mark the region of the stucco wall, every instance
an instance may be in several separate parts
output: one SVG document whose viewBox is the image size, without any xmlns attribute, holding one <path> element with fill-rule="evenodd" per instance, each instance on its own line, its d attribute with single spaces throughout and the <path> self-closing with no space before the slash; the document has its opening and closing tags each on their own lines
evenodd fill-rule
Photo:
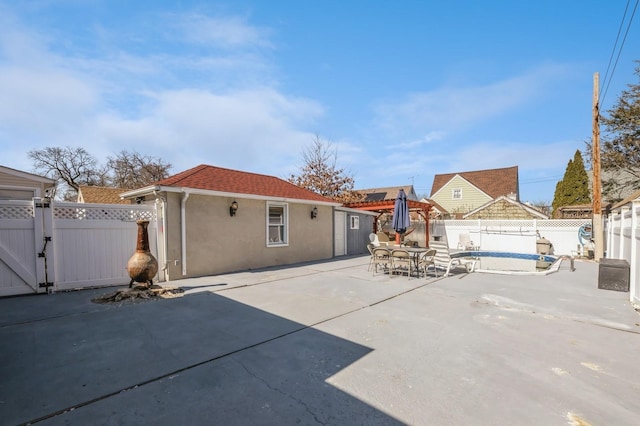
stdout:
<svg viewBox="0 0 640 426">
<path fill-rule="evenodd" d="M 287 246 L 268 247 L 266 238 L 267 228 L 267 201 L 236 198 L 239 207 L 235 217 L 229 215 L 229 206 L 235 198 L 202 195 L 190 195 L 186 203 L 186 275 L 182 275 L 180 205 L 180 194 L 169 194 L 167 220 L 169 280 L 173 280 L 188 277 L 212 275 L 229 272 L 331 258 L 333 251 L 333 231 L 332 206 L 318 206 L 318 217 L 312 220 L 310 214 L 313 204 L 288 203 L 288 229 L 289 237 Z"/>
<path fill-rule="evenodd" d="M 166 273 L 167 273 L 166 280 L 180 279 L 181 275 L 181 252 L 180 229 L 180 195 L 172 193 L 163 193 L 162 196 L 166 198 L 165 212 L 166 229 L 163 229 L 167 236 Z M 162 268 L 166 265 L 160 264 L 159 267 Z M 163 244 L 160 240 L 157 244 Z M 159 221 L 163 218 L 158 218 Z"/>
</svg>

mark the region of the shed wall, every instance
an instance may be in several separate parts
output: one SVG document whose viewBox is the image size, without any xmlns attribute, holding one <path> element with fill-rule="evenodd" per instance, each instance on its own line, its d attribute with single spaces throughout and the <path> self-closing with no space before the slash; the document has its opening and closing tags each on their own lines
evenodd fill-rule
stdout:
<svg viewBox="0 0 640 426">
<path fill-rule="evenodd" d="M 347 255 L 368 254 L 367 245 L 370 241 L 368 236 L 372 233 L 373 227 L 373 222 L 376 217 L 367 214 L 347 213 Z M 359 229 L 352 229 L 351 224 L 352 220 L 352 216 L 358 217 L 359 225 Z"/>
</svg>

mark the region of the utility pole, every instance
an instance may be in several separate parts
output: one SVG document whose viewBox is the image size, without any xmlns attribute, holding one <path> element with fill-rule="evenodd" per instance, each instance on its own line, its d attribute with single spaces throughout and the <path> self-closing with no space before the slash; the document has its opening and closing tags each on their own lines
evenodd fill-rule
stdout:
<svg viewBox="0 0 640 426">
<path fill-rule="evenodd" d="M 599 73 L 594 73 L 593 92 L 593 127 L 592 154 L 593 162 L 592 166 L 593 178 L 592 186 L 593 200 L 592 238 L 594 243 L 594 257 L 596 261 L 600 261 L 603 257 L 604 253 L 603 246 L 603 236 L 604 238 L 601 202 L 601 186 L 600 163 L 600 141 L 599 118 Z"/>
</svg>

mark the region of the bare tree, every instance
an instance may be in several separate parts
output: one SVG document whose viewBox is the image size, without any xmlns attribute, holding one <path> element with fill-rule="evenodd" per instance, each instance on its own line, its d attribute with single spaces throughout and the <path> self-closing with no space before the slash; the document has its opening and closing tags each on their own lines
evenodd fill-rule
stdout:
<svg viewBox="0 0 640 426">
<path fill-rule="evenodd" d="M 600 156 L 602 172 L 607 172 L 608 178 L 603 178 L 602 187 L 603 196 L 609 201 L 616 202 L 623 198 L 622 194 L 640 189 L 640 84 L 628 84 L 628 90 L 624 90 L 613 107 L 601 119 L 605 131 L 603 132 Z M 588 162 L 592 163 L 592 141 L 586 141 Z M 636 61 L 639 65 L 635 69 L 635 74 L 640 78 L 640 61 Z"/>
<path fill-rule="evenodd" d="M 49 147 L 39 150 L 30 150 L 27 155 L 33 162 L 35 172 L 58 181 L 54 196 L 69 201 L 75 199 L 80 185 L 96 185 L 103 186 L 108 184 L 109 180 L 106 168 L 98 166 L 97 160 L 83 148 L 79 147 L 74 148 L 70 147 L 61 148 L 57 147 Z"/>
<path fill-rule="evenodd" d="M 130 152 L 123 150 L 114 157 L 108 157 L 107 166 L 111 173 L 111 179 L 113 187 L 132 189 L 142 187 L 167 177 L 171 168 L 171 164 L 163 162 L 160 158 L 140 154 L 134 150 Z"/>
<path fill-rule="evenodd" d="M 364 197 L 353 190 L 355 182 L 353 177 L 346 174 L 345 170 L 336 166 L 337 162 L 337 151 L 332 149 L 331 143 L 322 141 L 317 135 L 312 145 L 303 151 L 304 166 L 300 170 L 300 175 L 290 175 L 288 181 L 299 186 L 340 202 L 347 202 L 360 200 Z"/>
<path fill-rule="evenodd" d="M 536 201 L 529 203 L 531 207 L 532 207 L 544 214 L 548 215 L 550 218 L 552 214 L 552 209 L 550 204 L 549 206 L 549 202 L 540 200 L 541 201 Z"/>
</svg>

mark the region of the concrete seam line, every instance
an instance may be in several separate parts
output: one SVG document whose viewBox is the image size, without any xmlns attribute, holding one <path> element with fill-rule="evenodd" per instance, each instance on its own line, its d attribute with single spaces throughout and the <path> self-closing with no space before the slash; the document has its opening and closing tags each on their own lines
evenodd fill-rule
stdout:
<svg viewBox="0 0 640 426">
<path fill-rule="evenodd" d="M 71 411 L 134 389 L 138 387 L 144 386 L 192 369 L 233 355 L 288 336 L 317 326 L 367 308 L 375 306 L 403 295 L 424 287 L 436 281 L 443 279 L 445 277 L 441 277 L 402 292 L 380 300 L 322 320 L 317 322 L 288 332 L 221 355 L 192 364 L 173 371 L 126 387 L 74 405 L 53 412 L 35 419 L 23 423 L 28 424 L 35 423 L 61 415 Z"/>
</svg>

